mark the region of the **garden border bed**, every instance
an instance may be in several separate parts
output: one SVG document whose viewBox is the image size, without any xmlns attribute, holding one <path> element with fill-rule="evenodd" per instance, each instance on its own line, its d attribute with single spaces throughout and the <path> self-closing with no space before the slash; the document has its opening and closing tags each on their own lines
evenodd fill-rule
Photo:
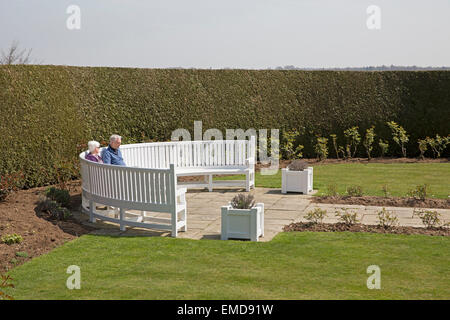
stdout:
<svg viewBox="0 0 450 320">
<path fill-rule="evenodd" d="M 283 227 L 283 232 L 289 232 L 294 231 L 303 232 L 307 231 L 314 232 L 360 232 L 373 233 L 396 234 L 416 235 L 445 236 L 450 236 L 450 228 L 437 227 L 429 228 L 411 227 L 401 226 L 386 228 L 376 225 L 355 224 L 351 225 L 343 223 L 326 223 L 298 222 L 296 223 L 292 223 Z"/>
<path fill-rule="evenodd" d="M 369 196 L 363 196 L 359 197 L 351 196 L 317 196 L 311 198 L 312 203 L 344 204 L 369 206 L 390 207 L 408 207 L 423 208 L 446 209 L 450 209 L 450 199 L 444 199 L 430 198 L 423 200 L 410 197 L 391 197 Z"/>
</svg>

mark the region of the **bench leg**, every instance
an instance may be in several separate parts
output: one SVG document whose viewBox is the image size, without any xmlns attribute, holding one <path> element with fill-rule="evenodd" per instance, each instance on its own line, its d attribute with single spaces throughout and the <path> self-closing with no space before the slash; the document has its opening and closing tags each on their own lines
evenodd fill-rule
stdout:
<svg viewBox="0 0 450 320">
<path fill-rule="evenodd" d="M 213 190 L 213 175 L 211 174 L 209 175 L 208 188 L 209 192 L 212 192 Z"/>
<path fill-rule="evenodd" d="M 184 225 L 181 230 L 182 231 L 187 232 L 187 208 L 185 208 L 185 210 L 183 212 L 183 220 L 185 224 Z"/>
<path fill-rule="evenodd" d="M 180 197 L 180 204 L 183 204 L 185 206 L 185 210 L 184 208 L 182 218 L 184 222 L 184 226 L 180 230 L 186 232 L 187 230 L 187 209 L 185 193 L 183 193 Z"/>
<path fill-rule="evenodd" d="M 251 185 L 252 185 L 254 189 L 255 187 L 255 173 L 254 169 L 251 173 L 251 177 L 250 182 L 251 180 Z"/>
<path fill-rule="evenodd" d="M 119 212 L 120 218 L 120 229 L 121 231 L 125 231 L 126 229 L 126 227 L 123 221 L 124 221 L 125 211 L 125 209 L 121 208 L 120 209 L 120 214 Z"/>
<path fill-rule="evenodd" d="M 176 209 L 177 211 L 176 205 L 174 209 L 175 212 L 172 212 L 171 217 L 172 232 L 171 235 L 172 237 L 176 238 L 178 234 L 177 225 L 177 214 Z"/>
<path fill-rule="evenodd" d="M 94 214 L 94 207 L 96 204 L 91 200 L 89 200 L 89 210 L 90 216 L 89 220 L 91 223 L 95 223 L 96 221 L 96 219 L 93 214 Z"/>
<path fill-rule="evenodd" d="M 251 174 L 250 172 L 246 172 L 246 192 L 249 192 L 250 190 L 250 182 Z"/>
<path fill-rule="evenodd" d="M 208 175 L 204 175 L 204 182 L 205 184 L 209 184 L 209 180 Z M 206 189 L 208 189 L 207 185 L 205 188 Z"/>
</svg>

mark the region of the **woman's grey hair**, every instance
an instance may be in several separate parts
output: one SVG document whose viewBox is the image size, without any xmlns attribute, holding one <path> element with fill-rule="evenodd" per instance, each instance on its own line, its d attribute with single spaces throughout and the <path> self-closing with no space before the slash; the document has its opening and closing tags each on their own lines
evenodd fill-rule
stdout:
<svg viewBox="0 0 450 320">
<path fill-rule="evenodd" d="M 100 143 L 96 141 L 89 141 L 88 144 L 88 149 L 90 153 L 91 151 L 91 154 L 94 150 L 95 152 L 95 148 L 100 147 Z"/>
<path fill-rule="evenodd" d="M 109 140 L 110 143 L 118 140 L 119 139 L 121 140 L 122 137 L 120 135 L 114 134 L 112 135 L 111 136 Z"/>
</svg>

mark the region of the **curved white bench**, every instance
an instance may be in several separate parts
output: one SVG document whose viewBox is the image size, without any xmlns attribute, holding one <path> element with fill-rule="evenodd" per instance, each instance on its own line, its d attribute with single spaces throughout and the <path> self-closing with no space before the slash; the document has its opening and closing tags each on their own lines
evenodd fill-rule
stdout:
<svg viewBox="0 0 450 320">
<path fill-rule="evenodd" d="M 85 159 L 87 152 L 83 152 L 79 155 L 81 164 L 82 188 L 82 208 L 90 213 L 90 219 L 93 223 L 98 219 L 119 223 L 121 230 L 125 230 L 125 226 L 130 226 L 156 229 L 171 230 L 172 236 L 176 238 L 178 231 L 187 231 L 187 210 L 185 197 L 186 187 L 206 187 L 211 191 L 214 186 L 242 185 L 248 190 L 254 186 L 255 136 L 248 140 L 211 141 L 190 141 L 134 144 L 124 145 L 120 147 L 126 166 L 119 166 L 96 163 Z M 203 174 L 208 180 L 204 182 L 183 184 L 184 188 L 178 188 L 177 176 L 197 176 Z M 216 174 L 246 174 L 246 180 L 230 181 L 213 181 L 212 177 Z M 151 215 L 152 212 L 170 214 L 170 218 Z M 110 210 L 99 210 L 98 205 L 106 206 Z"/>
<path fill-rule="evenodd" d="M 255 184 L 255 166 L 256 146 L 255 137 L 251 135 L 250 140 L 224 140 L 190 141 L 149 143 L 131 144 L 120 146 L 125 163 L 129 166 L 144 168 L 156 168 L 160 169 L 169 168 L 169 164 L 174 164 L 177 177 L 184 176 L 205 176 L 205 182 L 200 182 L 178 183 L 188 188 L 207 187 L 211 192 L 215 186 L 243 186 L 248 192 Z M 213 175 L 236 175 L 241 174 L 246 176 L 246 180 L 231 180 L 213 181 Z"/>
</svg>

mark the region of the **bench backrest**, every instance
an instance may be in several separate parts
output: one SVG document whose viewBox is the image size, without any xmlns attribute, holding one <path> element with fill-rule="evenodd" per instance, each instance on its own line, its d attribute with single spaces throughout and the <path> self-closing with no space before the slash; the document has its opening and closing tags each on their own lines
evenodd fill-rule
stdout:
<svg viewBox="0 0 450 320">
<path fill-rule="evenodd" d="M 142 168 L 168 168 L 171 163 L 178 167 L 215 167 L 238 166 L 245 166 L 247 158 L 254 157 L 256 153 L 255 138 L 253 135 L 249 140 L 220 140 L 198 141 L 188 141 L 132 144 L 120 146 L 125 163 L 129 166 L 134 166 Z"/>
<path fill-rule="evenodd" d="M 100 164 L 83 159 L 86 154 L 83 152 L 80 156 L 81 165 L 82 185 L 83 192 L 87 194 L 88 198 L 96 202 L 129 209 L 154 211 L 168 211 L 174 208 L 176 201 L 176 193 L 177 183 L 175 173 L 175 169 L 173 165 L 166 169 L 149 169 L 137 168 Z"/>
</svg>

